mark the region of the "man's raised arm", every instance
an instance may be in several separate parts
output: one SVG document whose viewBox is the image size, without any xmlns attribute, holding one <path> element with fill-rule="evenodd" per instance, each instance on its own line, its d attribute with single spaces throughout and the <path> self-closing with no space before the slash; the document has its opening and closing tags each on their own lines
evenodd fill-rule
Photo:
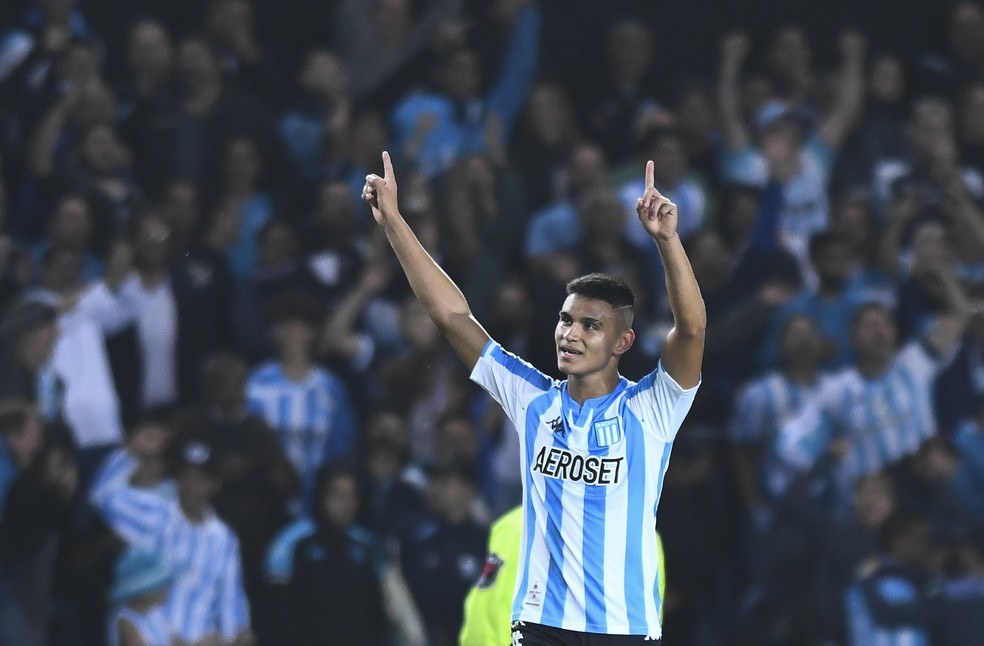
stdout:
<svg viewBox="0 0 984 646">
<path fill-rule="evenodd" d="M 426 251 L 400 213 L 398 207 L 396 180 L 390 156 L 387 152 L 382 152 L 384 176 L 368 175 L 362 198 L 370 204 L 374 218 L 383 229 L 389 242 L 396 254 L 412 289 L 418 299 L 424 306 L 430 317 L 450 342 L 454 350 L 470 369 L 474 367 L 490 337 L 483 327 L 476 321 L 461 291 Z"/>
<path fill-rule="evenodd" d="M 683 389 L 698 385 L 703 354 L 706 323 L 706 315 L 704 303 L 690 263 L 677 232 L 678 214 L 676 205 L 658 192 L 654 185 L 654 162 L 649 161 L 646 167 L 646 192 L 637 202 L 637 213 L 644 227 L 656 242 L 665 271 L 667 294 L 674 320 L 674 326 L 668 334 L 662 357 L 663 368 Z"/>
</svg>

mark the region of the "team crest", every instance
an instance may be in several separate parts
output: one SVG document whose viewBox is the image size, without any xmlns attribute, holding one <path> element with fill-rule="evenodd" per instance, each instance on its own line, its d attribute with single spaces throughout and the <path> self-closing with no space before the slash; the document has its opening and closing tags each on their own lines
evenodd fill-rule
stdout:
<svg viewBox="0 0 984 646">
<path fill-rule="evenodd" d="M 623 434 L 622 429 L 618 418 L 610 418 L 593 423 L 592 427 L 595 437 L 595 441 L 598 446 L 609 446 L 617 443 L 622 440 Z"/>
<path fill-rule="evenodd" d="M 496 553 L 490 553 L 485 562 L 480 576 L 476 584 L 477 589 L 485 589 L 489 588 L 493 585 L 504 562 Z"/>
</svg>

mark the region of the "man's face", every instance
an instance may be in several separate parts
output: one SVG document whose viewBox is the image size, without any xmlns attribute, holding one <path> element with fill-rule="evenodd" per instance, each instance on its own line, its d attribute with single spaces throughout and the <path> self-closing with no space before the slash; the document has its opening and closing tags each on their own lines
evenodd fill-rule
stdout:
<svg viewBox="0 0 984 646">
<path fill-rule="evenodd" d="M 21 427 L 10 431 L 2 438 L 16 465 L 21 469 L 26 469 L 33 463 L 35 458 L 41 450 L 43 442 L 43 426 L 40 417 L 35 414 L 30 414 Z"/>
<path fill-rule="evenodd" d="M 880 309 L 869 309 L 860 315 L 854 326 L 853 333 L 854 344 L 860 358 L 875 358 L 888 361 L 894 355 L 895 351 L 897 332 L 894 324 L 887 313 Z"/>
<path fill-rule="evenodd" d="M 813 366 L 819 364 L 823 350 L 822 336 L 814 321 L 804 316 L 796 318 L 788 323 L 781 338 L 780 349 L 783 361 L 800 365 L 805 364 Z"/>
<path fill-rule="evenodd" d="M 564 302 L 555 331 L 558 369 L 567 376 L 584 376 L 604 370 L 617 361 L 619 356 L 630 348 L 634 337 L 625 318 L 630 313 L 627 308 L 618 312 L 607 302 L 572 294 Z"/>
<path fill-rule="evenodd" d="M 59 335 L 57 323 L 52 323 L 40 327 L 33 331 L 26 333 L 21 339 L 18 345 L 18 353 L 24 365 L 33 373 L 38 373 L 51 357 Z"/>
<path fill-rule="evenodd" d="M 328 521 L 331 525 L 340 528 L 346 527 L 355 521 L 359 502 L 357 485 L 350 477 L 337 477 L 327 487 L 323 494 L 321 511 L 324 519 Z"/>
<path fill-rule="evenodd" d="M 221 488 L 221 482 L 218 477 L 199 466 L 188 465 L 183 468 L 177 478 L 179 496 L 184 503 L 195 506 L 208 505 Z"/>
</svg>

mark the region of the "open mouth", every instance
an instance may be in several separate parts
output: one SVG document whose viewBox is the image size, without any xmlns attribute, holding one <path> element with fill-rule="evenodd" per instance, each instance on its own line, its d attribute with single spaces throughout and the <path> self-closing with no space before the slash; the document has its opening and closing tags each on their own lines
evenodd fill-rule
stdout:
<svg viewBox="0 0 984 646">
<path fill-rule="evenodd" d="M 572 358 L 584 354 L 580 351 L 575 349 L 568 346 L 560 346 L 559 351 L 562 357 L 568 358 Z"/>
</svg>

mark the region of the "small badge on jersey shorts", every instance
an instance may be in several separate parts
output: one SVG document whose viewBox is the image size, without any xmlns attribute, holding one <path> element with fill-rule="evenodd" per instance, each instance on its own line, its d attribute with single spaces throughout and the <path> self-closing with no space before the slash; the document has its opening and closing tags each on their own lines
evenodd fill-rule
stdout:
<svg viewBox="0 0 984 646">
<path fill-rule="evenodd" d="M 480 576 L 476 584 L 477 589 L 487 589 L 493 585 L 504 562 L 496 553 L 490 553 L 487 557 Z"/>
<path fill-rule="evenodd" d="M 592 426 L 597 446 L 609 446 L 617 443 L 622 440 L 623 434 L 622 429 L 618 418 L 612 418 L 594 422 Z"/>
</svg>

